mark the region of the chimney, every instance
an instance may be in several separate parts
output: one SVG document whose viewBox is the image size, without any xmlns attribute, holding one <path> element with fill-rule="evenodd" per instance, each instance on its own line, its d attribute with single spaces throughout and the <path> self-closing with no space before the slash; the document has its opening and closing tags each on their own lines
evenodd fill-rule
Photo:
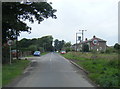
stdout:
<svg viewBox="0 0 120 89">
<path fill-rule="evenodd" d="M 95 34 L 93 37 L 94 38 L 96 38 Z"/>
</svg>

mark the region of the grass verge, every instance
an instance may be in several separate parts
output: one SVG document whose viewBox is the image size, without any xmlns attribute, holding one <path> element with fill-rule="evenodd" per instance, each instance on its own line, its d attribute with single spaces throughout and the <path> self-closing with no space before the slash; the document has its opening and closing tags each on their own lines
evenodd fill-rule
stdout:
<svg viewBox="0 0 120 89">
<path fill-rule="evenodd" d="M 4 64 L 2 67 L 2 86 L 4 86 L 11 82 L 12 80 L 18 76 L 20 76 L 25 68 L 27 67 L 30 62 L 31 61 L 25 60 L 14 60 L 11 65 L 9 64 Z"/>
<path fill-rule="evenodd" d="M 40 54 L 41 56 L 46 54 L 50 52 L 44 52 Z M 24 56 L 27 57 L 34 57 L 34 55 L 30 55 L 28 56 Z"/>
<path fill-rule="evenodd" d="M 64 57 L 71 60 L 75 62 L 86 70 L 90 72 L 89 73 L 88 75 L 94 82 L 102 87 L 120 87 L 120 80 L 119 82 L 120 74 L 120 70 L 118 68 L 119 65 L 118 60 L 117 53 L 116 55 L 114 54 L 96 54 L 86 53 L 88 54 L 84 53 L 83 54 L 81 53 L 70 52 L 61 56 L 65 56 Z M 97 57 L 93 59 L 92 55 L 93 57 L 93 55 Z"/>
<path fill-rule="evenodd" d="M 46 54 L 50 52 L 44 52 L 40 54 L 42 55 L 41 56 Z"/>
</svg>

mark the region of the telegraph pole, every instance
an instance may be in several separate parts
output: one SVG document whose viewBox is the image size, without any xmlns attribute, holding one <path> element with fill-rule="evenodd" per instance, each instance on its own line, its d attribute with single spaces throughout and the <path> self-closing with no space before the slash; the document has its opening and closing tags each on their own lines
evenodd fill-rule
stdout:
<svg viewBox="0 0 120 89">
<path fill-rule="evenodd" d="M 88 31 L 86 30 L 78 30 L 83 32 L 81 33 L 76 33 L 76 51 L 77 53 L 77 41 L 80 40 L 81 43 L 81 39 L 79 39 L 77 40 L 78 35 L 77 37 L 78 34 L 82 34 L 82 43 L 84 39 L 84 31 Z M 81 38 L 81 37 L 80 36 L 80 38 Z"/>
<path fill-rule="evenodd" d="M 80 40 L 81 36 L 77 41 L 78 34 L 82 34 L 80 33 L 76 33 L 76 53 L 77 51 L 77 42 L 79 39 L 81 43 L 81 38 Z"/>
<path fill-rule="evenodd" d="M 88 31 L 86 30 L 80 30 L 78 31 L 82 31 L 82 43 L 84 39 L 84 31 Z M 83 52 L 83 45 L 82 47 L 82 54 Z"/>
<path fill-rule="evenodd" d="M 80 30 L 78 31 L 82 31 L 82 43 L 84 39 L 84 31 L 88 31 L 86 30 Z"/>
<path fill-rule="evenodd" d="M 76 47 L 75 45 L 76 49 L 76 53 L 77 51 L 77 32 L 76 35 Z"/>
</svg>

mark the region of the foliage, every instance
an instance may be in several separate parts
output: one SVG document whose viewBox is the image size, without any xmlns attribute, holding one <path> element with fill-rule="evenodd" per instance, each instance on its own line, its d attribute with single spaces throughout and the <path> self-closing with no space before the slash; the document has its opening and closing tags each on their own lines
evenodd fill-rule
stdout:
<svg viewBox="0 0 120 89">
<path fill-rule="evenodd" d="M 66 51 L 67 52 L 71 51 L 71 42 L 65 42 L 62 49 Z"/>
<path fill-rule="evenodd" d="M 72 50 L 69 48 L 65 48 L 66 52 L 68 52 Z"/>
<path fill-rule="evenodd" d="M 51 36 L 45 36 L 37 39 L 33 38 L 34 39 L 28 39 L 24 38 L 22 39 L 18 42 L 18 46 L 20 50 L 25 50 L 26 49 L 30 51 L 40 50 L 43 51 L 43 50 L 46 51 L 52 51 L 53 49 L 52 43 L 53 41 L 53 37 Z"/>
<path fill-rule="evenodd" d="M 66 42 L 64 45 L 64 47 L 69 47 L 70 49 L 71 45 L 71 42 Z"/>
<path fill-rule="evenodd" d="M 36 45 L 30 45 L 28 48 L 29 50 L 34 51 L 38 50 Z"/>
<path fill-rule="evenodd" d="M 118 50 L 120 49 L 120 44 L 116 43 L 114 46 L 115 49 Z"/>
<path fill-rule="evenodd" d="M 83 47 L 83 52 L 89 52 L 89 48 L 88 44 L 85 44 L 84 42 Z"/>
<path fill-rule="evenodd" d="M 31 28 L 32 27 L 26 26 L 28 25 L 24 22 L 27 20 L 32 23 L 34 23 L 34 21 L 38 21 L 38 23 L 39 25 L 41 21 L 42 22 L 46 17 L 46 19 L 50 17 L 55 18 L 56 20 L 56 15 L 53 14 L 57 11 L 56 10 L 52 8 L 52 7 L 49 3 L 45 2 L 32 2 L 31 4 L 27 4 L 23 3 L 23 4 L 19 2 L 3 2 L 2 5 L 2 31 L 3 29 L 2 34 L 2 39 L 3 43 L 6 43 L 7 39 L 16 39 L 16 35 L 19 36 L 21 31 L 25 31 L 30 32 Z"/>
<path fill-rule="evenodd" d="M 84 68 L 88 71 L 89 71 L 89 72 L 88 76 L 94 81 L 102 87 L 120 87 L 119 81 L 120 73 L 119 75 L 120 70 L 119 72 L 118 67 L 119 65 L 120 67 L 118 59 L 118 55 L 116 54 L 97 54 L 97 58 L 95 59 L 91 59 L 89 58 L 93 55 L 90 53 L 82 53 L 84 54 L 80 53 L 74 52 L 70 52 L 64 55 L 63 56 L 68 59 L 71 59 L 78 64 Z"/>
<path fill-rule="evenodd" d="M 25 56 L 29 54 L 33 54 L 33 52 L 38 50 L 42 52 L 51 51 L 53 51 L 53 45 L 52 47 L 53 37 L 51 36 L 46 36 L 36 39 L 37 38 L 29 39 L 24 38 L 19 41 L 18 42 L 18 46 L 17 44 L 18 49 L 23 56 L 24 53 L 24 57 Z M 2 55 L 3 59 L 2 57 L 2 63 L 5 64 L 3 63 L 8 63 L 10 58 L 9 55 L 10 54 L 9 51 L 9 46 L 7 45 L 5 46 L 3 46 L 2 49 L 3 54 Z M 14 46 L 13 44 L 12 49 L 15 49 L 15 45 Z"/>
<path fill-rule="evenodd" d="M 10 66 L 10 64 L 6 64 L 2 66 L 2 82 L 3 86 L 7 84 L 13 80 L 13 78 L 15 78 L 20 75 L 21 75 L 25 67 L 26 68 L 27 67 L 30 62 L 31 61 L 25 60 L 14 60 Z"/>
<path fill-rule="evenodd" d="M 38 39 L 37 43 L 39 47 L 43 47 L 45 51 L 52 51 L 53 50 L 52 41 L 53 43 L 53 38 L 50 34 L 50 36 L 46 36 L 39 38 Z"/>
<path fill-rule="evenodd" d="M 48 54 L 48 52 L 44 52 L 40 54 L 42 55 L 40 56 Z"/>
<path fill-rule="evenodd" d="M 117 53 L 117 50 L 113 47 L 107 47 L 106 51 L 104 52 L 109 54 L 112 53 Z"/>
<path fill-rule="evenodd" d="M 23 40 L 22 38 L 19 42 L 18 40 L 18 47 L 23 48 L 27 48 L 32 44 L 33 46 L 33 44 L 30 39 L 23 38 Z"/>
<path fill-rule="evenodd" d="M 55 39 L 54 43 L 54 47 L 55 51 L 60 51 L 63 47 L 65 43 L 65 41 L 64 40 L 60 41 L 57 39 Z"/>
<path fill-rule="evenodd" d="M 40 52 L 44 52 L 44 48 L 42 47 L 38 47 L 38 49 Z"/>
</svg>

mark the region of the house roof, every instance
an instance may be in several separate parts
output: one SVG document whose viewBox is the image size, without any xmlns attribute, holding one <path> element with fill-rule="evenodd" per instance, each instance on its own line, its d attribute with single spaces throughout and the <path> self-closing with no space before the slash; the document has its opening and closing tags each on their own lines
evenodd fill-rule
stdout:
<svg viewBox="0 0 120 89">
<path fill-rule="evenodd" d="M 94 40 L 92 39 L 96 39 L 100 42 L 107 42 L 104 40 L 96 37 L 92 37 L 94 38 L 81 42 L 80 43 L 80 44 L 84 43 L 91 42 Z"/>
</svg>

